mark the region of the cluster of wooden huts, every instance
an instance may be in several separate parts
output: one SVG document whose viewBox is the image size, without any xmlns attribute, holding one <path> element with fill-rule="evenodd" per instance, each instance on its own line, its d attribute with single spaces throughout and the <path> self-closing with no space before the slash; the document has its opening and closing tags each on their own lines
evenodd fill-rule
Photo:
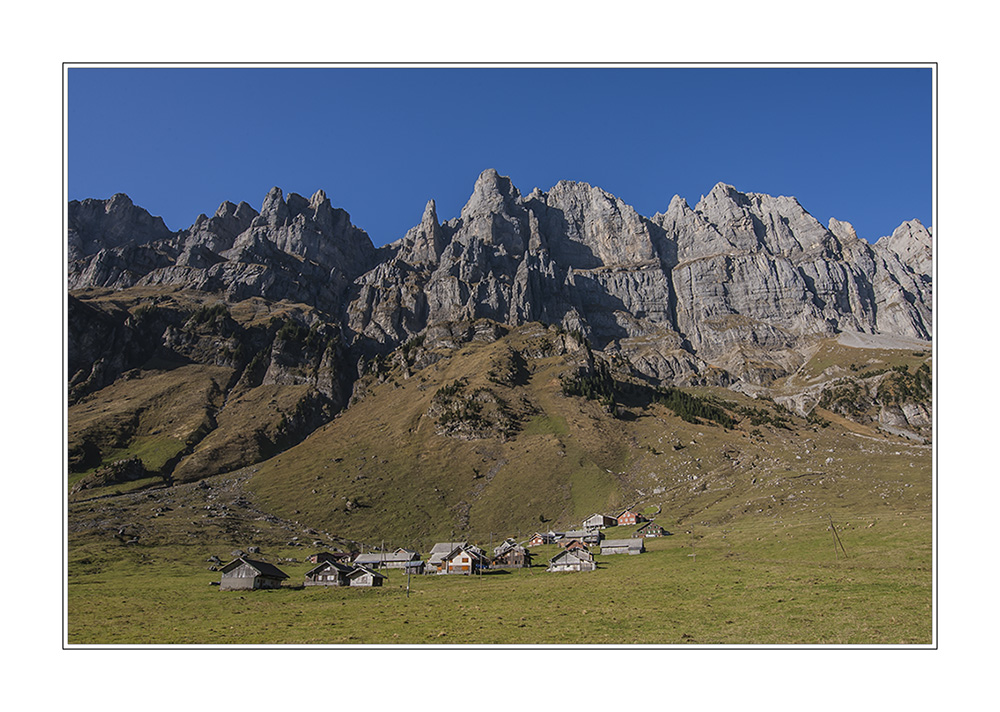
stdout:
<svg viewBox="0 0 1000 712">
<path fill-rule="evenodd" d="M 221 590 L 249 590 L 278 588 L 290 577 L 273 564 L 243 557 L 239 557 L 221 568 L 222 577 L 219 585 Z M 339 562 L 332 556 L 323 558 L 321 563 L 306 573 L 304 585 L 347 586 L 358 586 L 365 587 L 380 586 L 386 577 L 382 574 L 362 564 Z"/>
<path fill-rule="evenodd" d="M 547 571 L 588 571 L 596 568 L 591 547 L 599 547 L 601 555 L 624 554 L 639 554 L 645 551 L 643 538 L 667 535 L 665 530 L 632 510 L 627 509 L 616 517 L 596 513 L 587 518 L 580 529 L 561 532 L 537 532 L 523 544 L 510 537 L 493 549 L 492 557 L 479 547 L 464 541 L 436 543 L 424 562 L 416 551 L 403 548 L 367 553 L 319 552 L 308 557 L 308 562 L 318 564 L 305 574 L 304 586 L 352 586 L 365 587 L 380 586 L 386 578 L 378 569 L 400 569 L 411 574 L 475 574 L 485 570 L 530 567 L 532 563 L 531 547 L 556 543 L 562 549 L 548 561 Z M 274 565 L 240 556 L 222 568 L 221 590 L 238 590 L 277 588 L 289 577 Z M 607 539 L 603 530 L 618 526 L 632 526 L 642 524 L 629 538 Z"/>
<path fill-rule="evenodd" d="M 562 532 L 535 533 L 528 543 L 530 547 L 552 543 L 559 544 L 562 550 L 550 559 L 547 571 L 588 571 L 596 568 L 591 547 L 599 548 L 600 555 L 627 554 L 633 555 L 645 552 L 644 538 L 663 536 L 669 534 L 663 528 L 631 509 L 626 509 L 616 517 L 596 513 L 585 519 L 581 529 Z M 605 529 L 621 526 L 633 526 L 640 525 L 628 538 L 610 539 L 605 536 Z"/>
</svg>

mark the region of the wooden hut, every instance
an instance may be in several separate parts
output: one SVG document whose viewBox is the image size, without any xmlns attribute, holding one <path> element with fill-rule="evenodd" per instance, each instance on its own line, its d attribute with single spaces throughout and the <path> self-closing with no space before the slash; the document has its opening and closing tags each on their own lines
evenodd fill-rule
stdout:
<svg viewBox="0 0 1000 712">
<path fill-rule="evenodd" d="M 473 574 L 488 567 L 489 561 L 482 550 L 474 546 L 466 545 L 457 548 L 444 558 L 444 572 L 450 574 Z"/>
<path fill-rule="evenodd" d="M 617 526 L 617 519 L 600 513 L 595 513 L 582 522 L 584 529 L 596 529 Z"/>
<path fill-rule="evenodd" d="M 494 549 L 494 555 L 490 563 L 490 567 L 501 568 L 522 568 L 531 566 L 531 559 L 532 555 L 529 550 L 518 544 L 512 539 L 507 539 L 504 543 Z"/>
<path fill-rule="evenodd" d="M 466 546 L 466 542 L 443 542 L 435 544 L 432 548 L 427 561 L 425 569 L 427 573 L 444 573 L 446 558 L 458 548 Z"/>
<path fill-rule="evenodd" d="M 546 570 L 550 572 L 571 572 L 592 571 L 596 569 L 596 565 L 591 554 L 587 550 L 581 549 L 565 550 L 557 554 L 549 560 L 549 565 Z"/>
<path fill-rule="evenodd" d="M 390 552 L 372 552 L 365 554 L 359 554 L 353 559 L 353 563 L 365 566 L 372 569 L 385 568 L 406 568 L 409 563 L 417 560 L 419 557 L 418 553 L 410 550 L 402 549 L 397 549 L 396 551 Z"/>
<path fill-rule="evenodd" d="M 238 557 L 221 568 L 222 577 L 219 585 L 221 590 L 250 590 L 279 588 L 288 575 L 272 564 L 242 557 Z"/>
<path fill-rule="evenodd" d="M 349 586 L 356 587 L 372 587 L 381 586 L 386 577 L 378 572 L 363 566 L 355 566 L 347 577 Z"/>
<path fill-rule="evenodd" d="M 559 546 L 569 551 L 580 549 L 587 551 L 589 551 L 588 545 L 579 539 L 574 538 L 572 539 L 567 539 L 559 541 Z"/>
<path fill-rule="evenodd" d="M 648 538 L 667 536 L 669 533 L 662 527 L 658 525 L 653 521 L 649 521 L 636 531 L 636 535 Z"/>
<path fill-rule="evenodd" d="M 598 529 L 581 529 L 579 530 L 572 530 L 564 532 L 559 542 L 573 539 L 577 539 L 588 545 L 597 544 L 603 537 L 603 533 Z"/>
<path fill-rule="evenodd" d="M 309 586 L 317 585 L 332 586 L 344 586 L 349 584 L 348 576 L 353 570 L 352 566 L 333 561 L 324 561 L 305 574 L 305 578 L 304 585 Z"/>
<path fill-rule="evenodd" d="M 606 540 L 601 543 L 601 549 L 600 553 L 603 555 L 624 554 L 636 555 L 645 552 L 642 538 L 628 538 L 630 539 L 612 540 Z"/>
<path fill-rule="evenodd" d="M 531 537 L 527 543 L 529 547 L 539 546 L 553 543 L 556 537 L 555 533 L 550 531 L 551 532 L 541 533 L 537 532 Z"/>
</svg>

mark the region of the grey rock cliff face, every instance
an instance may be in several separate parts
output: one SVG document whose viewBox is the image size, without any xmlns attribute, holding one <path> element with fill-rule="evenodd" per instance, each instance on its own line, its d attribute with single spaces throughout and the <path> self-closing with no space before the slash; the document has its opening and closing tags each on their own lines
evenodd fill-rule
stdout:
<svg viewBox="0 0 1000 712">
<path fill-rule="evenodd" d="M 68 257 L 71 262 L 97 253 L 102 250 L 133 244 L 144 244 L 169 238 L 172 234 L 159 217 L 152 216 L 145 210 L 134 205 L 127 195 L 119 193 L 107 200 L 88 199 L 83 201 L 70 201 L 68 212 Z"/>
<path fill-rule="evenodd" d="M 827 230 L 792 198 L 740 193 L 730 186 L 719 184 L 693 210 L 676 198 L 666 213 L 653 218 L 677 243 L 677 263 L 671 270 L 677 302 L 677 327 L 697 353 L 719 355 L 742 343 L 772 349 L 792 346 L 806 337 L 831 335 L 839 331 L 892 334 L 921 339 L 930 338 L 930 311 L 924 308 L 928 294 L 921 276 L 885 251 L 877 250 L 859 238 L 849 224 L 833 221 Z"/>
<path fill-rule="evenodd" d="M 246 203 L 223 202 L 211 219 L 202 214 L 190 228 L 175 234 L 168 232 L 160 220 L 133 206 L 126 196 L 118 195 L 107 201 L 92 200 L 70 203 L 69 288 L 74 289 L 93 287 L 167 286 L 223 293 L 233 301 L 256 296 L 277 300 L 284 299 L 315 305 L 333 315 L 340 314 L 347 291 L 357 277 L 375 266 L 377 253 L 366 233 L 353 225 L 347 212 L 333 207 L 321 190 L 308 199 L 293 193 L 286 198 L 278 187 L 267 194 L 259 213 Z"/>
<path fill-rule="evenodd" d="M 245 204 L 224 203 L 212 218 L 201 216 L 190 229 L 172 236 L 144 217 L 123 196 L 72 206 L 70 287 L 168 285 L 225 293 L 231 301 L 253 296 L 304 302 L 323 309 L 361 353 L 386 352 L 432 327 L 484 318 L 511 325 L 537 321 L 583 332 L 596 348 L 623 356 L 637 373 L 658 381 L 689 382 L 719 381 L 722 368 L 734 377 L 761 383 L 796 366 L 796 354 L 813 339 L 847 331 L 929 340 L 932 329 L 932 236 L 919 222 L 909 221 L 873 246 L 858 237 L 849 223 L 833 220 L 825 228 L 793 198 L 744 193 L 720 182 L 693 208 L 676 196 L 665 211 L 646 219 L 618 198 L 585 183 L 562 181 L 547 192 L 536 189 L 524 196 L 508 179 L 490 168 L 480 175 L 460 216 L 442 223 L 430 199 L 418 224 L 399 241 L 380 249 L 319 191 L 309 199 L 272 188 L 258 213 Z M 120 213 L 123 226 L 109 219 Z"/>
<path fill-rule="evenodd" d="M 562 181 L 547 193 L 536 189 L 526 197 L 493 170 L 481 174 L 460 217 L 439 225 L 432 211 L 397 247 L 391 259 L 360 279 L 361 296 L 348 307 L 348 328 L 374 343 L 396 345 L 434 323 L 486 317 L 508 324 L 541 321 L 583 331 L 598 348 L 613 348 L 627 355 L 636 370 L 652 378 L 680 380 L 705 372 L 709 363 L 722 364 L 740 378 L 766 379 L 796 366 L 792 352 L 811 339 L 851 331 L 929 339 L 931 332 L 929 260 L 920 261 L 920 229 L 901 228 L 885 248 L 860 240 L 848 223 L 819 224 L 794 198 L 741 193 L 731 186 L 719 184 L 693 208 L 675 197 L 666 212 L 645 219 L 619 199 L 587 184 Z"/>
</svg>

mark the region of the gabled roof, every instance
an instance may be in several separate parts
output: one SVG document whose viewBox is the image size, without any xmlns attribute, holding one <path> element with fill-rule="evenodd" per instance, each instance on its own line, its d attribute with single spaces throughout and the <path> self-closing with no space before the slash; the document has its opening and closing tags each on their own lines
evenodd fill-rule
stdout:
<svg viewBox="0 0 1000 712">
<path fill-rule="evenodd" d="M 434 565 L 442 562 L 458 549 L 466 546 L 466 542 L 444 542 L 435 544 L 430 553 L 428 559 L 428 563 Z"/>
<path fill-rule="evenodd" d="M 501 543 L 501 544 L 494 548 L 494 555 L 500 555 L 512 549 L 523 548 L 512 538 L 508 538 Z"/>
<path fill-rule="evenodd" d="M 354 569 L 351 566 L 332 561 L 325 561 L 306 572 L 305 576 L 307 577 L 319 573 L 323 570 L 328 569 L 333 569 L 341 574 L 345 575 L 349 573 Z"/>
<path fill-rule="evenodd" d="M 448 554 L 455 549 L 466 545 L 468 542 L 462 541 L 460 542 L 446 542 L 436 543 L 431 550 L 431 554 L 440 553 Z"/>
<path fill-rule="evenodd" d="M 458 547 L 442 558 L 445 561 L 449 560 L 461 553 L 467 553 L 475 559 L 484 560 L 486 559 L 485 552 L 475 546 L 469 545 L 464 545 L 459 547 Z"/>
<path fill-rule="evenodd" d="M 394 563 L 410 561 L 414 559 L 419 555 L 415 552 L 404 550 L 404 553 L 396 552 L 372 552 L 365 554 L 359 554 L 352 560 L 356 563 L 367 564 L 390 563 Z"/>
<path fill-rule="evenodd" d="M 513 555 L 520 555 L 527 558 L 531 558 L 533 556 L 528 548 L 520 545 L 516 545 L 495 553 L 493 559 L 497 561 L 501 560 Z"/>
<path fill-rule="evenodd" d="M 285 579 L 289 578 L 289 576 L 272 564 L 242 557 L 238 557 L 221 568 L 221 573 L 227 573 L 238 567 L 241 563 L 249 566 L 253 568 L 261 575 L 274 578 Z"/>
<path fill-rule="evenodd" d="M 549 561 L 550 564 L 566 558 L 570 558 L 582 561 L 592 561 L 593 557 L 587 549 L 574 549 L 572 550 L 564 550 L 552 557 Z"/>
<path fill-rule="evenodd" d="M 348 574 L 348 578 L 353 578 L 365 574 L 370 574 L 377 578 L 386 579 L 387 577 L 380 573 L 364 566 L 359 565 L 354 567 L 352 571 Z"/>
</svg>

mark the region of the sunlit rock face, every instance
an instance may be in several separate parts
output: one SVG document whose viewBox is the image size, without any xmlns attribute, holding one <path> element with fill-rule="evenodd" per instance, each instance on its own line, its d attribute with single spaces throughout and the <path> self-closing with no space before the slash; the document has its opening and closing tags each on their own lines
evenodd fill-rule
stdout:
<svg viewBox="0 0 1000 712">
<path fill-rule="evenodd" d="M 759 382 L 796 367 L 797 354 L 814 339 L 847 331 L 928 340 L 932 332 L 932 237 L 918 221 L 908 221 L 872 246 L 858 237 L 849 223 L 833 219 L 825 228 L 793 198 L 741 192 L 720 182 L 693 207 L 675 196 L 664 212 L 645 218 L 620 199 L 586 183 L 562 181 L 546 192 L 536 189 L 526 195 L 491 168 L 480 175 L 460 216 L 440 223 L 434 200 L 429 201 L 419 222 L 398 241 L 380 249 L 320 190 L 309 199 L 272 188 L 258 212 L 245 203 L 224 202 L 210 219 L 202 214 L 191 228 L 174 233 L 123 195 L 69 204 L 69 286 L 119 289 L 135 285 L 180 287 L 220 293 L 232 300 L 260 297 L 306 303 L 323 311 L 361 353 L 386 352 L 431 327 L 483 318 L 510 325 L 539 321 L 582 333 L 596 349 L 622 356 L 636 373 L 657 381 L 692 382 L 733 378 Z"/>
</svg>

